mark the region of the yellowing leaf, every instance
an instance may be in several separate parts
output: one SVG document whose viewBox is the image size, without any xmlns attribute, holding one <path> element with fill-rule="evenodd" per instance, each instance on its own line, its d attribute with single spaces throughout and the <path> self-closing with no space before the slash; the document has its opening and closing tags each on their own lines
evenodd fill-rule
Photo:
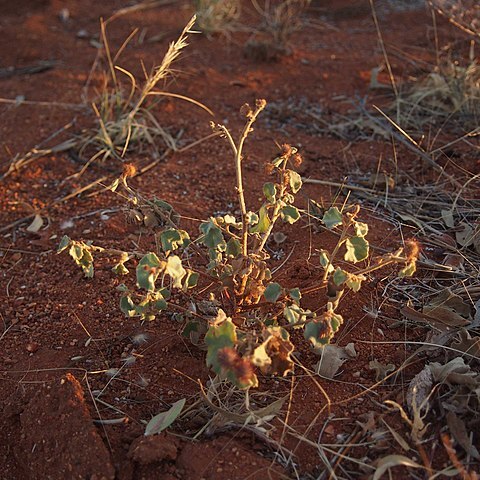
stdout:
<svg viewBox="0 0 480 480">
<path fill-rule="evenodd" d="M 342 224 L 342 215 L 340 211 L 337 207 L 332 207 L 327 210 L 323 216 L 322 221 L 328 229 L 330 229 L 334 228 L 334 227 Z"/>
<path fill-rule="evenodd" d="M 354 263 L 356 263 L 366 259 L 369 253 L 369 244 L 367 240 L 362 237 L 354 236 L 347 239 L 346 243 L 346 247 L 345 260 Z"/>
</svg>

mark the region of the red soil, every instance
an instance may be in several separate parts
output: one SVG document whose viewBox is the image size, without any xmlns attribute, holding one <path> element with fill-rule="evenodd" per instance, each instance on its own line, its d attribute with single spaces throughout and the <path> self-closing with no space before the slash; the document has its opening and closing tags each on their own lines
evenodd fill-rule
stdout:
<svg viewBox="0 0 480 480">
<path fill-rule="evenodd" d="M 209 374 L 204 362 L 204 352 L 185 342 L 178 333 L 180 325 L 167 316 L 146 324 L 124 318 L 118 307 L 117 279 L 112 277 L 108 260 L 97 261 L 95 278 L 87 281 L 67 256 L 55 256 L 55 248 L 64 233 L 75 239 L 93 240 L 95 244 L 129 248 L 138 238 L 136 227 L 126 224 L 122 213 L 107 211 L 123 204 L 114 194 L 86 195 L 50 207 L 53 201 L 106 174 L 114 178 L 117 164 L 92 166 L 78 182 L 62 181 L 81 167 L 69 153 L 48 154 L 0 183 L 1 227 L 48 206 L 41 214 L 48 221 L 38 233 L 27 232 L 28 222 L 2 230 L 0 257 L 0 317 L 4 328 L 0 338 L 0 477 L 5 479 L 44 478 L 194 479 L 295 478 L 295 470 L 281 462 L 275 448 L 247 429 L 222 429 L 191 442 L 183 435 L 202 423 L 201 417 L 157 437 L 143 437 L 144 422 L 182 397 L 191 402 L 199 398 L 198 378 L 205 384 Z M 244 57 L 245 33 L 233 33 L 231 37 L 194 35 L 176 68 L 180 71 L 168 90 L 195 98 L 212 109 L 218 122 L 228 121 L 233 131 L 242 124 L 238 110 L 243 103 L 264 97 L 272 107 L 261 116 L 248 142 L 245 164 L 248 205 L 258 205 L 264 175 L 262 163 L 276 153 L 275 142 L 298 144 L 305 160 L 301 175 L 340 183 L 346 175 L 374 173 L 382 157 L 381 169 L 394 173 L 396 168 L 421 178 L 435 175 L 401 144 L 394 161 L 390 140 L 359 140 L 352 143 L 319 133 L 300 122 L 303 108 L 293 109 L 294 104 L 321 105 L 324 111 L 346 113 L 351 107 L 344 100 L 369 94 L 371 103 L 386 103 L 384 91 L 369 91 L 370 71 L 383 62 L 367 0 L 314 1 L 307 17 L 314 25 L 293 34 L 291 54 L 269 64 Z M 0 105 L 0 148 L 5 170 L 13 154 L 25 152 L 76 117 L 71 133 L 94 124 L 90 109 L 75 110 L 58 104 L 79 102 L 97 50 L 88 40 L 98 40 L 99 21 L 131 2 L 114 1 L 4 0 L 0 2 L 1 67 L 20 67 L 54 59 L 54 68 L 41 73 L 0 78 L 0 97 L 59 103 L 47 105 Z M 355 341 L 359 358 L 349 362 L 335 380 L 312 379 L 298 368 L 293 378 L 261 380 L 261 390 L 288 399 L 280 418 L 313 443 L 308 444 L 287 433 L 279 420 L 271 436 L 295 454 L 296 472 L 303 478 L 318 478 L 325 469 L 314 443 L 332 444 L 343 441 L 358 427 L 355 422 L 371 411 L 381 413 L 384 399 L 402 400 L 402 385 L 380 385 L 373 394 L 363 394 L 376 380 L 367 363 L 373 359 L 400 366 L 411 350 L 393 345 L 363 344 L 358 341 L 404 340 L 405 332 L 379 324 L 366 310 L 381 305 L 383 288 L 388 280 L 385 271 L 356 296 L 345 299 L 340 310 L 347 321 L 336 341 L 342 346 Z M 168 201 L 186 218 L 205 218 L 214 211 L 227 210 L 236 202 L 233 169 L 226 143 L 215 138 L 187 152 L 174 154 L 131 184 L 147 196 L 155 194 Z M 174 40 L 193 12 L 188 2 L 178 3 L 121 16 L 109 25 L 110 44 L 117 46 L 137 26 L 146 41 L 131 41 L 119 64 L 141 76 L 140 59 L 148 69 L 162 58 L 167 42 Z M 379 16 L 385 42 L 424 60 L 434 58 L 430 15 L 422 8 L 405 12 L 390 12 L 382 6 Z M 281 249 L 295 252 L 278 280 L 303 288 L 313 284 L 320 273 L 317 257 L 308 254 L 335 241 L 326 233 L 309 233 L 307 228 L 283 228 L 287 238 Z M 161 124 L 182 133 L 186 144 L 209 134 L 210 115 L 190 104 L 171 99 L 160 104 L 155 113 Z M 390 223 L 362 214 L 371 226 L 370 242 L 380 247 L 395 248 L 401 240 Z M 393 441 L 387 446 L 356 448 L 346 453 L 369 463 L 385 454 L 405 452 Z M 307 196 L 328 205 L 338 189 L 332 186 L 305 185 L 300 205 Z M 402 58 L 391 57 L 393 72 L 399 82 L 416 69 Z M 318 359 L 299 338 L 299 359 L 310 369 Z M 345 466 L 353 477 L 366 479 L 369 472 L 346 460 Z M 336 420 L 322 431 L 327 416 L 326 399 L 319 386 L 328 394 Z M 126 416 L 124 423 L 100 425 L 92 420 L 116 418 Z M 404 429 L 396 414 L 387 418 L 393 429 Z M 138 333 L 147 334 L 147 343 L 137 344 L 131 339 Z M 112 368 L 122 368 L 121 375 L 112 379 L 106 374 Z M 102 390 L 103 403 L 92 402 L 93 392 Z M 147 159 L 148 153 L 129 156 L 133 163 Z M 134 354 L 137 361 L 126 368 L 123 359 Z M 440 22 L 440 33 L 453 35 L 448 26 Z M 61 9 L 68 9 L 68 20 L 60 20 Z M 164 32 L 160 43 L 147 40 Z M 391 306 L 388 315 L 396 318 L 400 314 Z M 187 220 L 184 225 L 193 230 L 197 223 Z M 408 332 L 412 339 L 422 332 Z M 388 85 L 388 76 L 378 78 Z"/>
</svg>

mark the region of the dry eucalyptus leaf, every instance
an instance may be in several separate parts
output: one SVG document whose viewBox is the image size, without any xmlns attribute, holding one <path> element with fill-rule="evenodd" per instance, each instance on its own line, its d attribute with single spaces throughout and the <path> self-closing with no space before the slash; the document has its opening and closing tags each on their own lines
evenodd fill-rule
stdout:
<svg viewBox="0 0 480 480">
<path fill-rule="evenodd" d="M 161 432 L 170 426 L 176 419 L 180 414 L 184 406 L 186 401 L 185 399 L 181 399 L 174 403 L 168 411 L 162 412 L 152 418 L 148 423 L 145 429 L 144 435 L 147 436 L 153 435 Z"/>
<path fill-rule="evenodd" d="M 33 220 L 29 226 L 25 229 L 29 232 L 35 233 L 39 231 L 42 226 L 43 226 L 44 222 L 41 216 L 37 214 L 36 214 Z"/>
<path fill-rule="evenodd" d="M 434 318 L 438 321 L 450 326 L 463 326 L 470 323 L 471 315 L 471 308 L 469 304 L 465 303 L 461 297 L 451 292 L 450 289 L 446 289 L 430 300 L 428 304 L 423 307 L 423 312 L 429 316 Z"/>
<path fill-rule="evenodd" d="M 453 412 L 449 411 L 446 416 L 449 429 L 452 435 L 458 443 L 469 455 L 478 460 L 480 456 L 478 451 L 471 441 L 464 421 Z"/>
<path fill-rule="evenodd" d="M 390 364 L 385 365 L 381 363 L 376 359 L 373 360 L 369 362 L 369 367 L 370 369 L 375 371 L 376 379 L 376 381 L 380 381 L 384 379 L 387 375 L 395 370 L 395 365 L 390 363 Z"/>
<path fill-rule="evenodd" d="M 408 223 L 412 224 L 417 227 L 418 227 L 422 234 L 424 234 L 425 233 L 424 224 L 421 220 L 409 214 L 402 214 L 397 212 L 397 215 L 403 220 Z"/>
<path fill-rule="evenodd" d="M 440 313 L 441 319 L 434 315 L 427 314 L 416 310 L 409 306 L 406 306 L 401 309 L 401 313 L 409 320 L 419 323 L 425 323 L 435 327 L 441 330 L 446 330 L 450 328 L 456 328 L 469 325 L 470 321 L 466 319 L 452 310 L 437 307 L 437 309 L 434 313 Z"/>
<path fill-rule="evenodd" d="M 343 364 L 349 357 L 344 348 L 339 347 L 335 345 L 326 345 L 320 349 L 318 353 L 320 353 L 321 357 L 316 367 L 316 372 L 323 377 L 328 378 L 333 378 Z"/>
</svg>

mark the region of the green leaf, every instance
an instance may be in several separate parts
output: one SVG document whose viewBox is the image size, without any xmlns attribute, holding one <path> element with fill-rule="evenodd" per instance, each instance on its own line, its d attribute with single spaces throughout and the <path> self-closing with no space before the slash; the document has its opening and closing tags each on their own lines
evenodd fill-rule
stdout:
<svg viewBox="0 0 480 480">
<path fill-rule="evenodd" d="M 293 305 L 289 306 L 285 306 L 283 314 L 286 320 L 291 324 L 295 324 L 299 322 L 301 317 L 301 313 L 299 307 L 296 305 Z"/>
<path fill-rule="evenodd" d="M 347 239 L 346 243 L 346 247 L 345 260 L 355 263 L 359 262 L 366 259 L 369 254 L 369 244 L 367 240 L 362 237 L 354 236 Z"/>
<path fill-rule="evenodd" d="M 349 287 L 352 291 L 357 292 L 361 289 L 362 282 L 366 280 L 366 277 L 363 275 L 359 275 L 349 274 L 347 279 L 346 282 L 347 287 Z"/>
<path fill-rule="evenodd" d="M 289 290 L 289 295 L 292 300 L 296 303 L 298 304 L 299 303 L 301 298 L 302 298 L 301 292 L 299 288 L 294 288 Z"/>
<path fill-rule="evenodd" d="M 341 315 L 334 313 L 332 313 L 330 319 L 330 325 L 333 333 L 336 333 L 341 325 L 343 324 L 343 318 Z"/>
<path fill-rule="evenodd" d="M 339 225 L 341 225 L 343 220 L 342 215 L 340 211 L 337 207 L 332 207 L 327 210 L 323 216 L 322 221 L 328 229 L 331 229 Z"/>
<path fill-rule="evenodd" d="M 124 263 L 119 263 L 112 267 L 112 271 L 117 275 L 126 275 L 130 272 L 129 271 L 125 266 Z"/>
<path fill-rule="evenodd" d="M 365 237 L 368 233 L 368 224 L 360 222 L 355 222 L 354 224 L 355 232 L 356 236 L 361 237 Z"/>
<path fill-rule="evenodd" d="M 154 253 L 148 253 L 141 259 L 137 266 L 136 271 L 137 283 L 138 287 L 142 288 L 148 291 L 155 291 L 155 282 L 159 274 L 164 268 L 164 262 L 161 262 L 157 255 Z"/>
<path fill-rule="evenodd" d="M 161 243 L 163 251 L 166 252 L 174 251 L 180 247 L 185 248 L 189 243 L 190 239 L 189 235 L 186 231 L 172 228 L 165 230 L 161 233 L 160 238 Z"/>
<path fill-rule="evenodd" d="M 281 209 L 280 213 L 283 220 L 288 223 L 291 224 L 295 223 L 300 217 L 300 214 L 297 208 L 291 205 L 286 205 Z"/>
<path fill-rule="evenodd" d="M 197 332 L 199 327 L 199 322 L 193 321 L 191 321 L 187 323 L 183 329 L 181 335 L 184 337 L 190 337 L 190 334 L 194 332 Z"/>
<path fill-rule="evenodd" d="M 226 254 L 231 257 L 236 258 L 242 253 L 242 248 L 241 244 L 239 240 L 235 238 L 231 238 L 227 243 Z"/>
<path fill-rule="evenodd" d="M 338 266 L 333 275 L 333 281 L 335 285 L 339 286 L 346 282 L 348 278 L 348 273 L 341 269 Z"/>
<path fill-rule="evenodd" d="M 266 233 L 271 223 L 270 219 L 269 219 L 266 206 L 265 205 L 260 208 L 259 213 L 259 220 L 257 224 L 253 227 L 250 228 L 250 232 L 253 233 L 260 233 L 258 234 Z"/>
<path fill-rule="evenodd" d="M 129 271 L 125 266 L 124 264 L 129 260 L 129 256 L 127 252 L 123 252 L 119 261 L 112 269 L 113 272 L 118 275 L 125 275 L 129 273 Z"/>
<path fill-rule="evenodd" d="M 155 198 L 153 201 L 154 204 L 162 210 L 165 211 L 169 213 L 174 213 L 174 210 L 172 206 L 167 202 L 163 200 Z"/>
<path fill-rule="evenodd" d="M 92 278 L 94 274 L 93 257 L 87 245 L 80 243 L 72 243 L 72 241 L 69 252 L 70 256 L 74 259 L 75 263 L 81 267 L 86 277 Z"/>
<path fill-rule="evenodd" d="M 330 258 L 328 252 L 324 250 L 320 250 L 319 258 L 320 262 L 320 263 L 323 268 L 328 270 L 328 273 L 331 273 L 334 269 L 333 265 L 330 262 Z"/>
<path fill-rule="evenodd" d="M 205 222 L 200 225 L 200 231 L 204 234 L 201 240 L 204 245 L 211 249 L 215 250 L 225 244 L 224 236 L 220 228 L 215 224 L 213 219 L 211 219 L 207 222 Z M 226 246 L 222 249 L 225 250 Z"/>
<path fill-rule="evenodd" d="M 259 220 L 259 216 L 255 213 L 250 211 L 246 213 L 246 221 L 249 226 L 252 226 L 258 224 Z"/>
<path fill-rule="evenodd" d="M 263 191 L 264 195 L 268 202 L 273 203 L 275 203 L 277 191 L 276 186 L 275 184 L 268 182 L 270 183 L 265 183 L 263 187 Z"/>
<path fill-rule="evenodd" d="M 301 189 L 302 185 L 302 181 L 301 177 L 297 172 L 292 170 L 288 170 L 289 177 L 289 181 L 292 192 L 295 194 Z"/>
<path fill-rule="evenodd" d="M 157 295 L 160 294 L 161 294 L 162 298 L 163 298 L 168 301 L 171 297 L 171 293 L 169 289 L 164 287 L 160 289 L 155 292 Z"/>
<path fill-rule="evenodd" d="M 328 344 L 333 337 L 343 323 L 343 317 L 333 311 L 333 307 L 331 303 L 327 303 L 328 310 L 320 317 L 309 323 L 305 326 L 304 335 L 306 339 L 312 344 L 313 348 L 319 348 Z"/>
<path fill-rule="evenodd" d="M 123 313 L 128 317 L 132 317 L 136 315 L 135 305 L 129 295 L 125 295 L 127 296 L 122 296 L 120 300 L 120 308 Z"/>
<path fill-rule="evenodd" d="M 169 275 L 172 279 L 174 288 L 182 289 L 182 280 L 187 274 L 187 272 L 183 266 L 181 260 L 178 256 L 174 255 L 170 255 L 167 259 L 166 267 L 164 272 Z"/>
<path fill-rule="evenodd" d="M 275 303 L 278 299 L 282 293 L 283 290 L 281 286 L 277 283 L 272 282 L 274 283 L 269 283 L 264 292 L 264 296 L 267 301 L 271 303 Z"/>
<path fill-rule="evenodd" d="M 184 282 L 184 290 L 188 289 L 193 288 L 197 285 L 199 277 L 199 273 L 191 271 L 192 270 L 187 270 L 187 274 L 186 278 Z"/>
<path fill-rule="evenodd" d="M 64 235 L 61 240 L 57 248 L 57 253 L 60 253 L 70 246 L 71 240 L 67 235 Z"/>
<path fill-rule="evenodd" d="M 147 307 L 155 311 L 156 314 L 158 310 L 159 311 L 165 310 L 169 307 L 168 306 L 167 302 L 163 295 L 162 290 L 166 290 L 167 289 L 162 289 L 154 293 L 153 299 L 149 302 L 148 301 Z"/>
<path fill-rule="evenodd" d="M 304 335 L 305 339 L 311 343 L 314 348 L 318 348 L 329 343 L 330 337 L 326 335 L 327 331 L 327 327 L 324 322 L 318 321 L 313 321 L 306 324 L 304 331 Z"/>
<path fill-rule="evenodd" d="M 295 304 L 284 307 L 283 314 L 285 318 L 290 324 L 294 324 L 305 321 L 309 317 L 315 316 L 316 315 L 309 310 L 306 310 Z M 295 328 L 302 328 L 301 325 Z"/>
<path fill-rule="evenodd" d="M 144 435 L 147 436 L 153 435 L 161 432 L 170 426 L 177 418 L 180 414 L 185 404 L 186 399 L 181 399 L 174 403 L 168 411 L 160 413 L 152 418 L 148 423 L 146 427 Z"/>
</svg>

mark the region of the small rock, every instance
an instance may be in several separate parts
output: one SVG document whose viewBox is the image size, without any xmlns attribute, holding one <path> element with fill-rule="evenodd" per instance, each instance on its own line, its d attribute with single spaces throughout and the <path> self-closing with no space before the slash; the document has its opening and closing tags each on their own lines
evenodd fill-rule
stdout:
<svg viewBox="0 0 480 480">
<path fill-rule="evenodd" d="M 38 350 L 40 346 L 38 343 L 34 342 L 29 342 L 26 346 L 26 350 L 30 353 L 34 353 Z"/>
</svg>

